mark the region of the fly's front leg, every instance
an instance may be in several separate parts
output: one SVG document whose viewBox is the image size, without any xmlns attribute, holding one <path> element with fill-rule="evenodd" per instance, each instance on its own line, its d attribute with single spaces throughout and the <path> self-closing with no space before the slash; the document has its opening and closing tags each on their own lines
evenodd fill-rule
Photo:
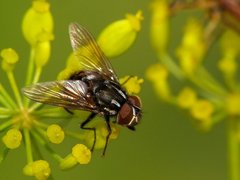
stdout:
<svg viewBox="0 0 240 180">
<path fill-rule="evenodd" d="M 96 113 L 91 113 L 87 118 L 86 120 L 81 123 L 80 128 L 85 130 L 89 130 L 94 132 L 94 139 L 93 144 L 91 148 L 91 151 L 93 151 L 95 146 L 96 140 L 96 128 L 94 127 L 85 127 L 96 115 Z"/>
<path fill-rule="evenodd" d="M 105 116 L 106 123 L 108 131 L 108 134 L 107 134 L 104 148 L 102 156 L 104 156 L 106 152 L 107 147 L 110 136 L 112 132 L 112 130 L 110 124 L 110 117 L 109 116 Z"/>
</svg>

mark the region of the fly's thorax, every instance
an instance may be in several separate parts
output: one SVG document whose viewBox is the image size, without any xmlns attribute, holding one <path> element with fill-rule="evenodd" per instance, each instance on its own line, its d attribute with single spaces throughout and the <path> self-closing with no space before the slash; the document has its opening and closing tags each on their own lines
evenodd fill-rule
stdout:
<svg viewBox="0 0 240 180">
<path fill-rule="evenodd" d="M 91 81 L 92 86 L 89 86 L 89 90 L 92 91 L 93 97 L 95 100 L 95 102 L 100 112 L 105 115 L 115 116 L 118 112 L 122 106 L 127 100 L 127 96 L 125 92 L 121 89 L 120 85 L 107 79 L 102 79 L 92 83 Z"/>
<path fill-rule="evenodd" d="M 129 127 L 130 129 L 134 129 L 134 126 L 138 124 L 140 120 L 141 116 L 141 101 L 139 97 L 137 96 L 128 96 L 128 97 L 127 101 L 123 104 L 118 113 L 117 118 L 117 123 L 121 125 Z"/>
</svg>

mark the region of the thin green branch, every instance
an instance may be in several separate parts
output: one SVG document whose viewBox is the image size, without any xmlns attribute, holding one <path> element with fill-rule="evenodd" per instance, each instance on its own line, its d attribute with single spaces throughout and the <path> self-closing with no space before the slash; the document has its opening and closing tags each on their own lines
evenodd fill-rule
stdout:
<svg viewBox="0 0 240 180">
<path fill-rule="evenodd" d="M 4 115 L 2 114 L 9 115 L 13 114 L 13 111 L 7 108 L 0 107 L 0 114 Z"/>
<path fill-rule="evenodd" d="M 9 151 L 10 150 L 6 147 L 5 147 L 0 155 L 0 164 L 3 162 L 7 155 Z"/>
<path fill-rule="evenodd" d="M 227 91 L 227 90 L 223 88 L 221 84 L 202 66 L 200 66 L 197 73 L 198 77 L 200 77 L 203 83 L 205 82 L 205 84 L 208 88 L 214 92 L 219 93 L 217 94 L 224 96 L 222 95 L 226 95 Z"/>
<path fill-rule="evenodd" d="M 166 53 L 164 54 L 159 54 L 158 57 L 161 63 L 163 63 L 170 71 L 177 79 L 182 80 L 185 78 L 184 73 L 182 71 L 170 56 Z"/>
<path fill-rule="evenodd" d="M 1 83 L 0 86 L 0 102 L 7 107 L 11 109 L 16 109 L 17 107 L 16 103 L 15 103 L 11 97 L 2 85 Z"/>
<path fill-rule="evenodd" d="M 35 52 L 34 48 L 31 48 L 30 54 L 28 67 L 27 72 L 25 85 L 27 86 L 27 85 L 31 84 L 33 78 L 34 68 L 34 62 Z"/>
<path fill-rule="evenodd" d="M 42 70 L 42 68 L 41 67 L 37 67 L 35 72 L 32 84 L 34 84 L 38 82 L 39 81 Z"/>
<path fill-rule="evenodd" d="M 26 150 L 27 161 L 28 163 L 32 163 L 33 161 L 33 156 L 31 144 L 31 139 L 29 130 L 26 128 L 24 128 L 23 131 L 24 131 L 24 135 Z"/>
<path fill-rule="evenodd" d="M 64 131 L 66 135 L 67 135 L 74 138 L 81 140 L 84 140 L 85 139 L 85 135 L 74 132 L 68 131 Z"/>
<path fill-rule="evenodd" d="M 17 86 L 17 83 L 16 83 L 14 75 L 12 71 L 10 71 L 6 73 L 8 74 L 7 75 L 11 86 L 15 97 L 20 108 L 23 108 L 22 100 L 20 94 L 20 92 Z"/>
<path fill-rule="evenodd" d="M 238 121 L 235 119 L 229 119 L 228 122 L 228 151 L 229 165 L 230 169 L 229 170 L 230 180 L 239 180 L 240 178 L 240 164 L 239 157 L 240 159 L 239 152 L 239 147 L 238 130 Z"/>
<path fill-rule="evenodd" d="M 40 103 L 35 103 L 29 108 L 29 112 L 33 112 L 34 111 L 44 105 Z"/>
<path fill-rule="evenodd" d="M 38 134 L 40 133 L 35 131 L 36 129 L 32 131 L 31 132 L 33 136 L 36 140 L 38 142 L 43 146 L 44 146 L 47 151 L 51 154 L 53 158 L 57 160 L 59 162 L 60 162 L 64 159 L 59 155 L 48 145 L 44 139 L 44 137 L 42 137 L 42 134 Z"/>
<path fill-rule="evenodd" d="M 3 123 L 1 123 L 0 128 L 0 132 L 6 129 L 12 125 L 13 124 L 13 120 L 11 120 L 13 119 L 9 120 Z"/>
</svg>

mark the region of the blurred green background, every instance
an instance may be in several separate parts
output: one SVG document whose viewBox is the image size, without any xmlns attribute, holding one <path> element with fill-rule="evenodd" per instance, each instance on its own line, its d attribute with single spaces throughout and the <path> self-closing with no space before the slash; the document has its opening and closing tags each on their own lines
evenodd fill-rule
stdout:
<svg viewBox="0 0 240 180">
<path fill-rule="evenodd" d="M 58 180 L 65 179 L 79 179 L 86 180 L 105 179 L 126 180 L 131 179 L 146 180 L 227 180 L 226 136 L 224 123 L 217 125 L 209 133 L 202 133 L 195 129 L 186 115 L 178 109 L 163 102 L 157 97 L 150 83 L 146 79 L 140 95 L 142 99 L 144 112 L 142 121 L 138 127 L 135 133 L 123 128 L 118 139 L 109 144 L 106 156 L 102 159 L 100 150 L 93 153 L 92 161 L 89 165 L 83 166 L 78 166 L 74 169 L 63 172 L 59 170 L 57 163 L 47 156 L 47 160 L 51 162 L 52 174 L 54 178 Z M 80 0 L 56 1 L 50 1 L 55 24 L 55 38 L 50 62 L 44 69 L 41 81 L 49 81 L 55 79 L 59 71 L 64 68 L 66 59 L 71 50 L 68 34 L 68 23 L 76 21 L 85 26 L 97 37 L 100 31 L 110 23 L 116 20 L 123 18 L 126 13 L 131 13 L 135 14 L 137 10 L 141 9 L 145 18 L 142 25 L 142 29 L 134 45 L 125 53 L 121 56 L 111 61 L 119 77 L 126 75 L 137 75 L 143 78 L 146 68 L 157 60 L 149 42 L 149 30 L 150 16 L 149 5 L 151 1 L 127 0 L 116 1 L 110 0 L 90 0 L 86 1 Z M 26 66 L 29 54 L 29 47 L 23 38 L 21 31 L 21 23 L 23 15 L 31 4 L 31 0 L 20 1 L 18 0 L 9 0 L 7 1 L 0 1 L 0 49 L 8 47 L 14 48 L 19 53 L 20 61 L 17 67 L 16 72 L 17 81 L 22 85 L 24 81 Z M 25 152 L 23 146 L 20 149 L 11 151 L 6 159 L 0 166 L 0 179 L 6 180 L 33 179 L 32 177 L 27 177 L 22 174 L 22 169 L 26 163 Z M 172 40 L 173 44 L 179 42 L 181 33 L 180 29 L 183 24 L 184 15 L 173 19 L 172 28 Z M 71 147 L 62 146 L 58 153 L 69 152 Z M 5 74 L 0 70 L 0 81 L 6 84 Z M 78 127 L 79 121 L 74 121 L 73 124 Z M 1 142 L 0 146 L 4 146 Z"/>
</svg>

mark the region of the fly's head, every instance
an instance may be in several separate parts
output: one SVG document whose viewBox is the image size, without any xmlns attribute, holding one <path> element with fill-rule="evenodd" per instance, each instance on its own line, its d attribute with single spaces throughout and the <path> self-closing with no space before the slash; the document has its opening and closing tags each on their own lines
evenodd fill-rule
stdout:
<svg viewBox="0 0 240 180">
<path fill-rule="evenodd" d="M 139 122 L 141 118 L 141 101 L 139 97 L 137 96 L 129 96 L 127 101 L 123 104 L 119 112 L 118 111 L 117 119 L 117 123 L 123 126 L 125 126 L 132 130 L 135 130 L 135 127 Z"/>
</svg>

